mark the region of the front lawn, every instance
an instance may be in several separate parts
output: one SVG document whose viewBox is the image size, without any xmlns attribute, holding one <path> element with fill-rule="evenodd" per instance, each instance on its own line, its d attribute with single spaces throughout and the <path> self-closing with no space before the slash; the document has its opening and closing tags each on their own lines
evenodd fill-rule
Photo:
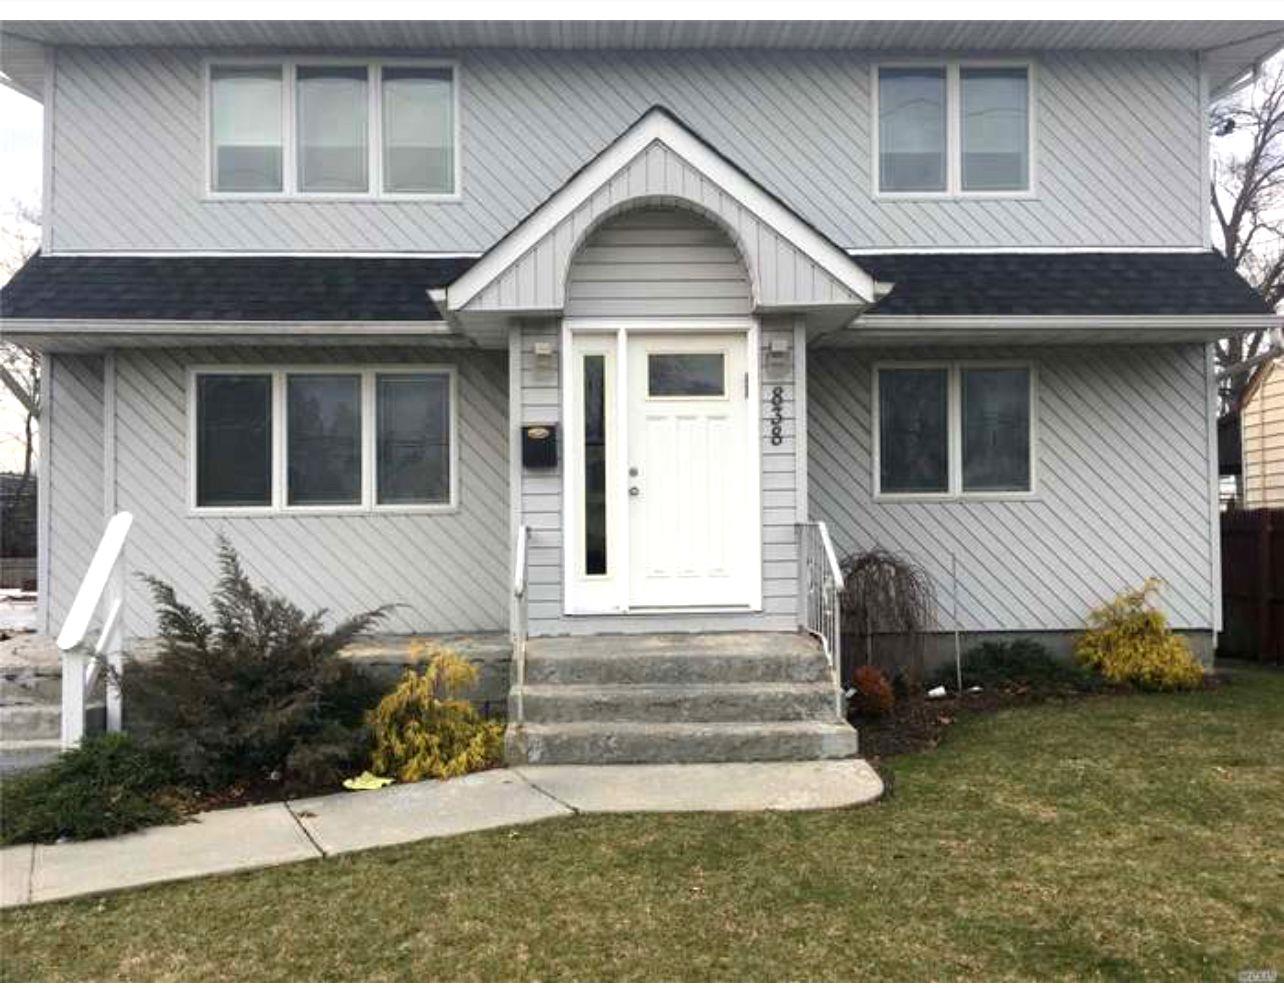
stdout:
<svg viewBox="0 0 1284 988">
<path fill-rule="evenodd" d="M 1284 969 L 1284 674 L 1238 670 L 1221 690 L 1178 695 L 1109 696 L 969 717 L 951 728 L 939 750 L 892 759 L 893 792 L 883 803 L 862 809 L 801 814 L 588 817 L 419 844 L 295 866 L 0 913 L 0 976 L 18 980 L 407 980 L 640 979 L 645 980 L 1234 979 L 1241 970 Z"/>
</svg>

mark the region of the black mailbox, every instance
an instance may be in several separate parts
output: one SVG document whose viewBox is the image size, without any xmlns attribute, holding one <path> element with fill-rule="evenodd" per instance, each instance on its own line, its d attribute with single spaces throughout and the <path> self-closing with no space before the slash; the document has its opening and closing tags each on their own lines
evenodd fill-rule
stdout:
<svg viewBox="0 0 1284 988">
<path fill-rule="evenodd" d="M 558 466 L 557 447 L 557 426 L 553 424 L 545 425 L 525 425 L 522 429 L 522 463 L 525 468 L 552 468 Z"/>
</svg>

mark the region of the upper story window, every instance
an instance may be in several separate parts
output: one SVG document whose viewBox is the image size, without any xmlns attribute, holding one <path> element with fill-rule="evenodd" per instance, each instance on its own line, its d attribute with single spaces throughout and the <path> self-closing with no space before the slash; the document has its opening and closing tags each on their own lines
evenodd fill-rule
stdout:
<svg viewBox="0 0 1284 988">
<path fill-rule="evenodd" d="M 884 195 L 970 195 L 1023 194 L 1032 191 L 1032 126 L 1031 69 L 1029 65 L 974 65 L 951 63 L 876 67 L 876 157 L 877 191 Z"/>
<path fill-rule="evenodd" d="M 875 491 L 881 496 L 921 498 L 985 497 L 1030 494 L 1034 491 L 1034 371 L 1029 364 L 954 363 L 944 364 L 885 365 L 875 368 Z"/>
<path fill-rule="evenodd" d="M 211 63 L 208 75 L 209 193 L 227 197 L 452 198 L 459 194 L 457 80 L 455 66 L 424 62 L 285 59 Z"/>
</svg>

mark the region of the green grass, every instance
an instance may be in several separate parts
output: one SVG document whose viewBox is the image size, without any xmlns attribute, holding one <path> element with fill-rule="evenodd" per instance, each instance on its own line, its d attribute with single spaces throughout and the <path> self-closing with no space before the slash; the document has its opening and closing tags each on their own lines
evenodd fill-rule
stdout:
<svg viewBox="0 0 1284 988">
<path fill-rule="evenodd" d="M 91 899 L 0 913 L 0 974 L 9 979 L 461 980 L 580 979 L 930 980 L 935 979 L 1233 979 L 1241 969 L 1284 968 L 1284 675 L 1245 671 L 1216 693 L 1097 698 L 1007 711 L 958 723 L 937 751 L 895 759 L 892 796 L 872 808 L 818 813 L 585 817 Z"/>
</svg>

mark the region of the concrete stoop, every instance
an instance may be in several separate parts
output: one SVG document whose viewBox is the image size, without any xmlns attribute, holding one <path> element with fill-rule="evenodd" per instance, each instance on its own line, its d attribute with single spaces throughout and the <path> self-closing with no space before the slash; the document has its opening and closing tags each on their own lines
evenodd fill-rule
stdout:
<svg viewBox="0 0 1284 988">
<path fill-rule="evenodd" d="M 61 706 L 61 666 L 57 651 L 50 638 L 34 635 L 20 635 L 0 643 L 0 776 L 35 768 L 52 761 L 60 751 Z M 105 722 L 105 707 L 100 701 L 86 709 L 90 726 L 100 728 Z"/>
<path fill-rule="evenodd" d="M 787 632 L 683 635 L 614 635 L 530 640 L 527 644 L 525 689 L 510 692 L 506 752 L 509 764 L 593 764 L 800 761 L 852 758 L 858 754 L 856 731 L 837 717 L 835 688 L 824 653 L 811 637 Z"/>
</svg>

